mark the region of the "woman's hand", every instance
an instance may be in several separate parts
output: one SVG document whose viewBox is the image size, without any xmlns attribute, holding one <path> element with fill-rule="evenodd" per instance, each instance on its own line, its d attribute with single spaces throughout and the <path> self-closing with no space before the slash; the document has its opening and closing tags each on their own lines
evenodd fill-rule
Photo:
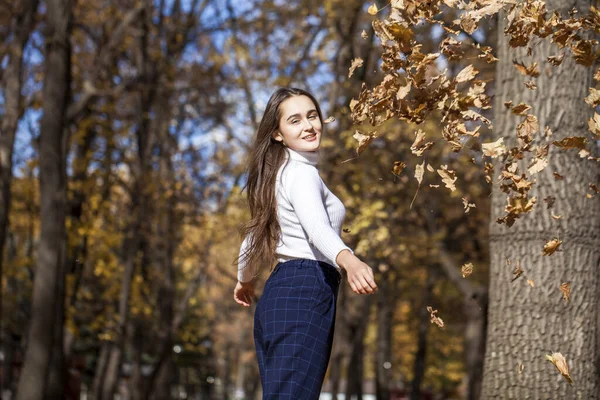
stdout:
<svg viewBox="0 0 600 400">
<path fill-rule="evenodd" d="M 347 271 L 348 281 L 352 290 L 358 294 L 372 294 L 378 289 L 374 279 L 372 268 L 352 254 L 349 250 L 343 250 L 338 254 L 336 261 L 339 265 Z"/>
<path fill-rule="evenodd" d="M 254 285 L 252 281 L 243 283 L 238 281 L 234 290 L 234 300 L 239 304 L 243 306 L 249 307 L 252 303 L 252 299 L 254 296 Z"/>
</svg>

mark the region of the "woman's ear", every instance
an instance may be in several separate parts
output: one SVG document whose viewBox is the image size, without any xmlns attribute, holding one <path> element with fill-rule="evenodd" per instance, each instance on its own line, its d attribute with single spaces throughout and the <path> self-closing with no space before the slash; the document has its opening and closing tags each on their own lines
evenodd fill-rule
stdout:
<svg viewBox="0 0 600 400">
<path fill-rule="evenodd" d="M 279 131 L 275 131 L 272 136 L 274 140 L 281 142 L 283 142 L 283 138 Z"/>
</svg>

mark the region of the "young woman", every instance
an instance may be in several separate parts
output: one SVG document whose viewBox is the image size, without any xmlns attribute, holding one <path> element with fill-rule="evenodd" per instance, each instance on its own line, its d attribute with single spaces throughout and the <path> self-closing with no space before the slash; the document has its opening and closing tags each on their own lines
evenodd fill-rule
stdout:
<svg viewBox="0 0 600 400">
<path fill-rule="evenodd" d="M 345 215 L 344 205 L 327 187 L 318 174 L 319 149 L 323 126 L 323 118 L 318 104 L 314 97 L 306 91 L 295 88 L 283 88 L 276 91 L 269 100 L 250 153 L 247 188 L 251 219 L 243 229 L 244 237 L 238 259 L 238 282 L 234 290 L 234 301 L 244 306 L 250 306 L 254 293 L 253 281 L 262 266 L 277 263 L 266 283 L 263 294 L 257 304 L 254 319 L 254 337 L 263 391 L 263 399 L 318 399 L 330 357 L 333 338 L 338 288 L 341 280 L 340 268 L 346 269 L 349 285 L 357 294 L 371 294 L 377 289 L 371 268 L 355 256 L 352 250 L 344 244 L 340 237 L 340 231 Z"/>
</svg>

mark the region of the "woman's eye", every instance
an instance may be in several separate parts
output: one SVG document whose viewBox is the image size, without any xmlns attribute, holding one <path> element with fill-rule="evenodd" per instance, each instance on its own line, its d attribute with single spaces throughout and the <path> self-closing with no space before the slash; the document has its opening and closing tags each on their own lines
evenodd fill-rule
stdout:
<svg viewBox="0 0 600 400">
<path fill-rule="evenodd" d="M 313 114 L 314 115 L 309 116 L 310 119 L 315 119 L 317 116 Z"/>
<path fill-rule="evenodd" d="M 295 124 L 299 122 L 299 120 L 295 119 L 291 121 L 293 125 L 294 124 Z"/>
</svg>

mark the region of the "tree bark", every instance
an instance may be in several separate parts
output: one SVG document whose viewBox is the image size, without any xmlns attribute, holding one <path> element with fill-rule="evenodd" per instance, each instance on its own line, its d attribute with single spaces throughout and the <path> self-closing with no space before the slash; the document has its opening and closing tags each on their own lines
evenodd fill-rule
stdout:
<svg viewBox="0 0 600 400">
<path fill-rule="evenodd" d="M 482 394 L 482 398 L 538 399 L 598 399 L 600 395 L 600 347 L 597 342 L 600 332 L 599 306 L 600 302 L 600 203 L 595 199 L 586 199 L 587 185 L 598 180 L 598 165 L 580 158 L 575 150 L 561 150 L 550 144 L 549 165 L 537 175 L 531 195 L 538 199 L 535 211 L 519 220 L 510 229 L 493 221 L 502 215 L 506 200 L 505 195 L 495 186 L 492 195 L 492 219 L 490 233 L 491 254 L 489 323 Z M 568 50 L 560 67 L 546 66 L 546 57 L 562 52 L 548 38 L 534 41 L 531 46 L 532 56 L 526 58 L 524 49 L 509 49 L 506 36 L 499 34 L 495 105 L 495 124 L 499 136 L 514 142 L 514 129 L 522 119 L 504 110 L 503 101 L 524 102 L 532 106 L 542 131 L 547 125 L 552 131 L 551 141 L 571 136 L 587 136 L 587 119 L 593 111 L 583 101 L 592 83 L 592 69 L 574 63 Z M 522 78 L 512 64 L 513 60 L 540 63 L 542 72 L 536 81 L 538 90 L 534 92 L 523 88 Z M 547 0 L 548 11 L 560 11 L 564 18 L 574 6 L 582 14 L 587 12 L 592 2 L 588 0 L 565 1 Z M 567 360 L 574 383 L 571 387 L 544 357 L 551 352 L 561 352 Z M 549 256 L 541 256 L 545 241 L 552 240 L 556 234 L 562 242 L 561 251 Z M 549 196 L 556 197 L 553 213 L 562 215 L 562 219 L 555 221 L 541 201 Z M 571 281 L 572 293 L 570 301 L 564 302 L 558 286 L 567 281 Z M 511 283 L 512 269 L 518 260 L 525 275 Z M 499 31 L 503 32 L 505 21 L 501 14 Z M 564 176 L 564 180 L 555 180 L 554 171 Z M 531 279 L 536 287 L 528 286 L 524 279 Z M 543 140 L 538 133 L 537 142 L 544 145 Z M 507 266 L 507 259 L 511 259 L 512 267 Z"/>
<path fill-rule="evenodd" d="M 375 370 L 376 374 L 376 396 L 377 400 L 389 400 L 390 396 L 390 387 L 392 380 L 392 361 L 391 357 L 393 349 L 392 342 L 393 319 L 396 302 L 395 286 L 396 282 L 391 280 L 389 271 L 381 274 L 378 284 L 377 303 L 378 301 L 377 314 L 377 349 Z"/>
<path fill-rule="evenodd" d="M 419 324 L 417 342 L 417 350 L 413 367 L 413 379 L 411 383 L 411 389 L 410 400 L 419 400 L 421 397 L 421 385 L 424 377 L 426 365 L 427 336 L 430 323 L 430 316 L 427 307 L 430 303 L 435 282 L 435 273 L 430 266 L 427 270 L 427 275 L 423 300 L 419 310 Z"/>
<path fill-rule="evenodd" d="M 351 319 L 348 325 L 348 329 L 350 348 L 349 362 L 346 371 L 346 399 L 356 398 L 358 400 L 362 400 L 363 390 L 362 386 L 364 375 L 364 339 L 368 322 L 369 311 L 371 304 L 372 296 L 354 295 L 350 300 L 350 309 L 346 311 Z M 369 265 L 375 265 L 371 261 Z"/>
<path fill-rule="evenodd" d="M 39 0 L 23 0 L 22 11 L 16 18 L 14 26 L 14 40 L 10 47 L 8 62 L 2 76 L 2 89 L 4 101 L 4 110 L 0 127 L 0 265 L 0 283 L 4 274 L 3 270 L 4 250 L 8 228 L 8 216 L 10 212 L 12 174 L 14 145 L 18 123 L 23 112 L 21 90 L 23 81 L 22 76 L 23 52 L 34 26 L 34 17 L 37 11 Z M 0 285 L 0 321 L 4 321 L 2 313 L 3 307 L 3 294 L 2 285 Z M 0 350 L 8 351 L 4 346 L 0 333 Z"/>
<path fill-rule="evenodd" d="M 40 240 L 33 292 L 32 313 L 27 346 L 22 374 L 19 382 L 17 396 L 18 400 L 40 400 L 45 398 L 51 363 L 54 359 L 53 368 L 65 368 L 60 364 L 62 359 L 62 326 L 57 327 L 57 309 L 63 305 L 64 297 L 64 272 L 63 268 L 65 243 L 66 173 L 65 167 L 66 161 L 66 111 L 69 101 L 70 73 L 70 49 L 69 36 L 72 18 L 72 3 L 68 0 L 48 0 L 47 7 L 45 70 L 43 115 L 40 126 L 40 175 L 41 229 Z M 51 396 L 58 396 L 62 394 L 54 392 Z M 58 340 L 58 345 L 52 346 Z"/>
</svg>

